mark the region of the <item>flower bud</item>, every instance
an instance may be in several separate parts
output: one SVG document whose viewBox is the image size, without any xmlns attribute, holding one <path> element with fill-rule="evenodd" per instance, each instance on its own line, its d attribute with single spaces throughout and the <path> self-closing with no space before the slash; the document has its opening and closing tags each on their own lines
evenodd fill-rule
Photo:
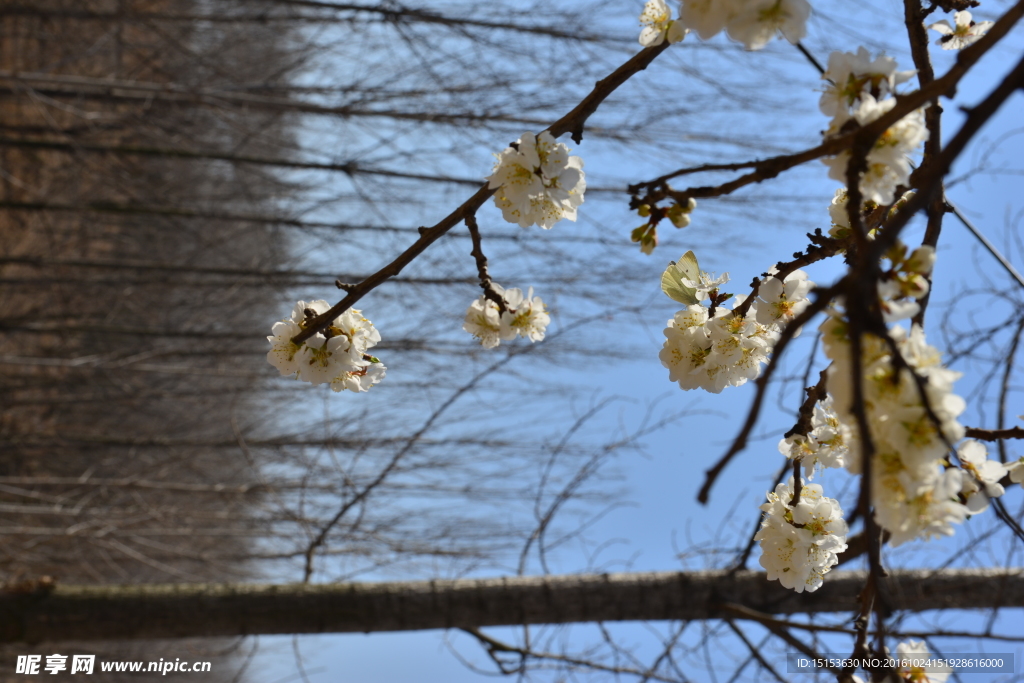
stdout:
<svg viewBox="0 0 1024 683">
<path fill-rule="evenodd" d="M 652 253 L 657 245 L 658 242 L 656 229 L 652 228 L 646 233 L 640 241 L 641 248 L 641 252 L 648 255 Z"/>
<path fill-rule="evenodd" d="M 934 247 L 926 245 L 922 245 L 914 251 L 904 265 L 905 269 L 909 272 L 922 274 L 926 274 L 931 272 L 935 262 L 936 256 Z"/>
</svg>

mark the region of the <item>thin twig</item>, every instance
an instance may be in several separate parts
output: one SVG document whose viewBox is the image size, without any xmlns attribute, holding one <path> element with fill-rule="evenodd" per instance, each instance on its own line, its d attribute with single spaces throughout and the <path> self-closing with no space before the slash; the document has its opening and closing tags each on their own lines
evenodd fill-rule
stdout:
<svg viewBox="0 0 1024 683">
<path fill-rule="evenodd" d="M 774 678 L 782 683 L 786 683 L 786 681 L 765 658 L 760 653 L 761 648 L 752 644 L 740 628 L 730 619 L 726 619 L 725 622 L 729 627 L 740 639 L 748 649 L 759 665 L 771 674 Z"/>
<path fill-rule="evenodd" d="M 494 289 L 492 281 L 488 271 L 488 261 L 482 249 L 481 238 L 478 225 L 474 215 L 469 215 L 464 219 L 472 240 L 472 247 L 471 255 L 475 257 L 480 285 L 484 292 L 484 297 L 496 304 L 500 312 L 504 312 L 507 308 L 503 297 Z"/>
<path fill-rule="evenodd" d="M 945 202 L 947 209 L 957 217 L 960 221 L 999 263 L 1016 282 L 1020 286 L 1024 289 L 1024 278 L 1002 254 L 972 222 L 950 201 L 948 197 L 945 197 Z"/>
<path fill-rule="evenodd" d="M 684 169 L 630 186 L 630 192 L 634 195 L 630 205 L 633 209 L 642 204 L 655 205 L 659 200 L 670 197 L 682 204 L 692 198 L 703 198 L 727 195 L 745 186 L 773 178 L 785 171 L 823 156 L 836 155 L 850 148 L 859 140 L 874 140 L 909 113 L 927 104 L 936 102 L 939 97 L 952 93 L 963 76 L 980 60 L 982 56 L 1009 32 L 1024 13 L 1024 0 L 1021 0 L 1004 14 L 982 39 L 960 52 L 954 65 L 943 76 L 914 92 L 896 97 L 898 103 L 890 111 L 871 123 L 843 134 L 830 137 L 818 146 L 799 152 L 751 162 L 743 162 L 743 167 L 753 167 L 755 171 L 718 186 L 690 188 L 680 191 L 672 190 L 665 182 L 676 174 L 689 171 Z M 647 196 L 640 197 L 637 193 L 647 189 Z"/>
<path fill-rule="evenodd" d="M 797 331 L 818 313 L 826 308 L 840 289 L 843 279 L 836 284 L 826 289 L 815 290 L 818 298 L 784 328 L 773 350 L 772 358 L 760 376 L 755 381 L 756 391 L 753 403 L 748 411 L 744 424 L 727 451 L 712 467 L 705 471 L 705 481 L 698 495 L 698 501 L 704 504 L 708 501 L 711 489 L 720 474 L 733 458 L 746 447 L 746 442 L 756 423 L 766 394 L 768 383 L 778 364 L 783 352 Z"/>
<path fill-rule="evenodd" d="M 1024 428 L 1020 427 L 1016 427 L 999 430 L 993 430 L 970 427 L 966 427 L 966 437 L 987 441 L 995 441 L 1003 439 L 1024 439 Z"/>
</svg>

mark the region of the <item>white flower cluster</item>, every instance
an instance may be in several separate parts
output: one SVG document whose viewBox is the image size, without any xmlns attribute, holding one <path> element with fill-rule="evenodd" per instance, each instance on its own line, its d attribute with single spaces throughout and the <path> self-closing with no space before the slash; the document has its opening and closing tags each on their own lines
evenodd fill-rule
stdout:
<svg viewBox="0 0 1024 683">
<path fill-rule="evenodd" d="M 775 342 L 775 333 L 746 317 L 737 316 L 722 308 L 717 308 L 714 317 L 709 317 L 709 308 L 695 303 L 677 312 L 664 331 L 666 340 L 659 355 L 662 364 L 669 369 L 669 378 L 685 390 L 700 388 L 713 393 L 719 393 L 727 386 L 738 386 L 758 376 L 761 364 L 766 364 Z"/>
<path fill-rule="evenodd" d="M 640 17 L 640 23 L 643 28 L 639 37 L 639 43 L 645 47 L 651 47 L 661 45 L 666 39 L 670 43 L 676 43 L 682 41 L 688 32 L 680 22 L 671 20 L 671 11 L 665 0 L 648 0 Z"/>
<path fill-rule="evenodd" d="M 498 189 L 494 196 L 495 203 L 501 210 L 505 220 L 525 228 L 535 224 L 549 230 L 560 219 L 576 220 L 577 208 L 584 200 L 585 183 L 582 159 L 577 156 L 569 156 L 569 147 L 556 141 L 546 130 L 537 136 L 527 132 L 513 145 L 496 155 L 498 160 L 491 175 L 487 177 L 489 189 Z"/>
<path fill-rule="evenodd" d="M 961 374 L 942 367 L 940 351 L 927 344 L 922 329 L 914 325 L 909 333 L 897 326 L 889 332 L 894 344 L 921 381 L 929 406 L 942 427 L 937 429 L 921 397 L 919 384 L 905 367 L 897 373 L 889 345 L 884 339 L 868 334 L 862 336 L 862 370 L 865 408 L 875 449 L 872 465 L 872 503 L 878 523 L 891 533 L 890 544 L 896 546 L 914 539 L 954 534 L 952 525 L 987 507 L 985 496 L 1001 495 L 1003 488 L 996 483 L 1007 471 L 1000 464 L 988 461 L 982 445 L 968 440 L 958 449 L 963 469 L 948 466 L 948 445 L 964 437 L 964 427 L 956 420 L 966 407 L 962 398 L 952 393 L 953 383 Z M 854 475 L 863 471 L 853 404 L 850 343 L 845 321 L 831 316 L 821 327 L 826 354 L 833 362 L 828 371 L 828 382 L 848 451 L 843 461 Z M 961 493 L 971 502 L 967 506 L 960 502 Z"/>
<path fill-rule="evenodd" d="M 909 79 L 914 72 L 897 72 L 895 60 L 881 55 L 872 61 L 868 52 L 862 47 L 855 53 L 834 52 L 830 56 L 828 69 L 821 77 L 831 82 L 826 87 L 819 103 L 823 113 L 833 118 L 825 136 L 838 134 L 851 120 L 862 126 L 873 122 L 891 110 L 897 103 L 892 95 L 896 85 Z M 924 124 L 923 109 L 918 109 L 899 120 L 879 137 L 867 156 L 867 169 L 860 181 L 860 188 L 865 200 L 884 205 L 894 201 L 896 187 L 908 181 L 912 168 L 907 155 L 915 151 L 930 136 Z M 851 153 L 847 150 L 837 156 L 823 160 L 830 168 L 829 177 L 845 183 Z"/>
<path fill-rule="evenodd" d="M 362 316 L 359 310 L 350 309 L 338 317 L 324 330 L 315 334 L 299 346 L 291 340 L 308 326 L 307 321 L 329 310 L 330 306 L 324 299 L 310 302 L 298 301 L 290 317 L 274 324 L 271 336 L 266 337 L 272 346 L 267 355 L 268 361 L 277 368 L 282 376 L 294 376 L 299 380 L 309 382 L 315 386 L 328 383 L 335 392 L 346 390 L 364 392 L 385 377 L 386 366 L 366 352 L 382 338 L 371 322 Z"/>
<path fill-rule="evenodd" d="M 743 43 L 748 50 L 760 50 L 779 32 L 794 45 L 806 35 L 806 21 L 810 15 L 811 7 L 807 0 L 681 0 L 680 21 L 684 27 L 697 33 L 702 40 L 707 40 L 724 30 L 734 40 Z"/>
<path fill-rule="evenodd" d="M 838 555 L 847 549 L 846 536 L 849 529 L 842 517 L 842 509 L 835 499 L 824 497 L 821 485 L 803 484 L 799 501 L 793 506 L 794 482 L 792 476 L 787 483 L 779 484 L 774 491 L 767 494 L 767 502 L 759 508 L 765 513 L 759 530 L 754 538 L 759 541 L 762 552 L 760 563 L 766 569 L 769 580 L 779 580 L 782 585 L 799 593 L 804 591 L 813 592 L 823 584 L 823 576 L 838 563 Z"/>
<path fill-rule="evenodd" d="M 502 297 L 506 310 L 501 311 L 495 302 L 482 296 L 473 302 L 467 310 L 463 329 L 479 339 L 484 348 L 493 348 L 498 346 L 501 341 L 509 341 L 521 336 L 535 342 L 543 340 L 550 317 L 540 297 L 533 296 L 532 286 L 524 297 L 521 289 L 515 288 L 504 290 L 498 285 L 492 283 L 491 287 Z"/>
<path fill-rule="evenodd" d="M 678 264 L 673 262 L 663 276 L 663 288 L 670 297 L 687 305 L 670 319 L 664 331 L 666 340 L 659 355 L 662 364 L 669 369 L 670 380 L 678 383 L 683 390 L 699 388 L 718 394 L 727 386 L 738 386 L 758 376 L 761 365 L 766 363 L 783 328 L 808 305 L 807 294 L 814 285 L 803 271 L 797 270 L 780 280 L 772 274 L 761 281 L 757 298 L 743 316 L 734 311 L 744 299 L 737 295 L 733 312 L 717 306 L 712 316 L 709 307 L 699 303 L 728 281 L 728 274 L 715 279 L 699 269 L 691 251 Z M 674 278 L 676 283 L 674 289 L 670 284 Z"/>
<path fill-rule="evenodd" d="M 815 405 L 811 420 L 811 429 L 806 435 L 794 434 L 781 440 L 778 447 L 779 451 L 789 459 L 801 458 L 805 473 L 810 480 L 817 469 L 836 468 L 844 467 L 848 448 L 841 425 L 832 405 L 832 399 L 828 397 Z"/>
<path fill-rule="evenodd" d="M 990 29 L 994 22 L 988 21 L 977 23 L 973 21 L 971 13 L 967 11 L 959 11 L 954 14 L 954 22 L 955 26 L 951 26 L 947 20 L 942 20 L 927 27 L 943 35 L 936 43 L 946 50 L 961 49 L 970 45 L 979 40 Z"/>
</svg>

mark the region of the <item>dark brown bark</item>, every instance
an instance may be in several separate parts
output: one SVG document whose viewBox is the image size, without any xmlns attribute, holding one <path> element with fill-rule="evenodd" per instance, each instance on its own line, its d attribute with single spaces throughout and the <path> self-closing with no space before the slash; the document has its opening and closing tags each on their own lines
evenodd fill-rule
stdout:
<svg viewBox="0 0 1024 683">
<path fill-rule="evenodd" d="M 798 594 L 767 580 L 762 572 L 709 571 L 688 573 L 672 572 L 379 583 L 262 585 L 196 584 L 116 586 L 59 586 L 52 590 L 0 594 L 0 642 L 30 642 L 74 640 L 143 639 L 295 633 L 362 632 L 465 628 L 504 625 L 643 620 L 693 620 L 734 616 L 737 605 L 766 614 L 845 612 L 854 608 L 866 577 L 864 572 L 834 572 L 817 592 Z M 891 572 L 878 586 L 895 610 L 916 611 L 1024 606 L 1024 575 L 1020 570 L 968 569 L 960 570 Z"/>
</svg>

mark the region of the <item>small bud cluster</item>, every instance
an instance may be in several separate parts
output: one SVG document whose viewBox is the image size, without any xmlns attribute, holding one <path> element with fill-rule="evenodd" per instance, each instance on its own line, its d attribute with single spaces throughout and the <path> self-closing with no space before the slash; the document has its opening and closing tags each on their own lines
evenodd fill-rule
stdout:
<svg viewBox="0 0 1024 683">
<path fill-rule="evenodd" d="M 643 203 L 638 209 L 638 213 L 641 217 L 648 218 L 648 222 L 633 230 L 631 234 L 631 241 L 640 244 L 642 254 L 651 254 L 658 243 L 657 234 L 657 225 L 661 220 L 666 218 L 677 228 L 686 228 L 690 223 L 690 215 L 696 207 L 696 200 L 690 197 L 685 204 L 675 203 L 666 208 L 654 207 Z"/>
<path fill-rule="evenodd" d="M 484 348 L 495 348 L 503 341 L 510 341 L 520 336 L 535 342 L 543 340 L 550 318 L 541 298 L 533 296 L 532 287 L 524 297 L 521 289 L 516 288 L 505 290 L 492 282 L 491 287 L 502 299 L 504 310 L 501 310 L 496 302 L 483 296 L 474 301 L 467 310 L 463 329 L 479 339 Z"/>
<path fill-rule="evenodd" d="M 823 576 L 838 563 L 838 555 L 847 549 L 846 539 L 848 528 L 838 501 L 824 496 L 821 485 L 805 484 L 801 487 L 799 501 L 794 501 L 794 480 L 791 476 L 787 483 L 779 484 L 774 491 L 767 494 L 767 502 L 759 508 L 766 514 L 754 539 L 760 542 L 762 553 L 759 563 L 767 570 L 768 580 L 779 580 L 782 585 L 799 593 L 804 591 L 813 592 L 823 584 Z"/>
<path fill-rule="evenodd" d="M 577 208 L 584 200 L 585 183 L 582 160 L 577 156 L 569 156 L 569 147 L 556 141 L 546 130 L 537 136 L 527 132 L 514 144 L 496 156 L 498 160 L 488 180 L 488 188 L 497 190 L 494 196 L 496 206 L 501 209 L 504 219 L 525 228 L 535 224 L 548 230 L 560 219 L 576 220 Z"/>
<path fill-rule="evenodd" d="M 896 72 L 896 60 L 882 55 L 871 61 L 868 51 L 861 46 L 857 53 L 833 52 L 830 56 L 827 69 L 822 78 L 828 80 L 819 104 L 823 113 L 833 117 L 825 136 L 843 133 L 853 126 L 864 126 L 880 118 L 896 105 L 895 86 L 913 77 L 914 71 Z M 897 186 L 907 184 L 912 168 L 907 155 L 915 151 L 928 137 L 922 109 L 918 109 L 899 120 L 877 139 L 866 157 L 867 167 L 860 180 L 860 190 L 865 200 L 880 205 L 893 203 Z M 851 154 L 849 150 L 823 161 L 830 167 L 829 177 L 845 183 Z"/>
<path fill-rule="evenodd" d="M 308 327 L 313 319 L 329 310 L 330 306 L 326 301 L 319 300 L 310 302 L 298 301 L 290 317 L 274 324 L 271 336 L 266 337 L 272 346 L 267 355 L 268 361 L 277 368 L 282 376 L 291 376 L 314 385 L 329 383 L 334 392 L 346 390 L 364 392 L 384 378 L 386 367 L 376 358 L 366 352 L 382 338 L 370 321 L 362 317 L 360 311 L 351 309 L 339 316 L 321 331 L 313 335 L 300 345 L 291 340 Z"/>
</svg>

